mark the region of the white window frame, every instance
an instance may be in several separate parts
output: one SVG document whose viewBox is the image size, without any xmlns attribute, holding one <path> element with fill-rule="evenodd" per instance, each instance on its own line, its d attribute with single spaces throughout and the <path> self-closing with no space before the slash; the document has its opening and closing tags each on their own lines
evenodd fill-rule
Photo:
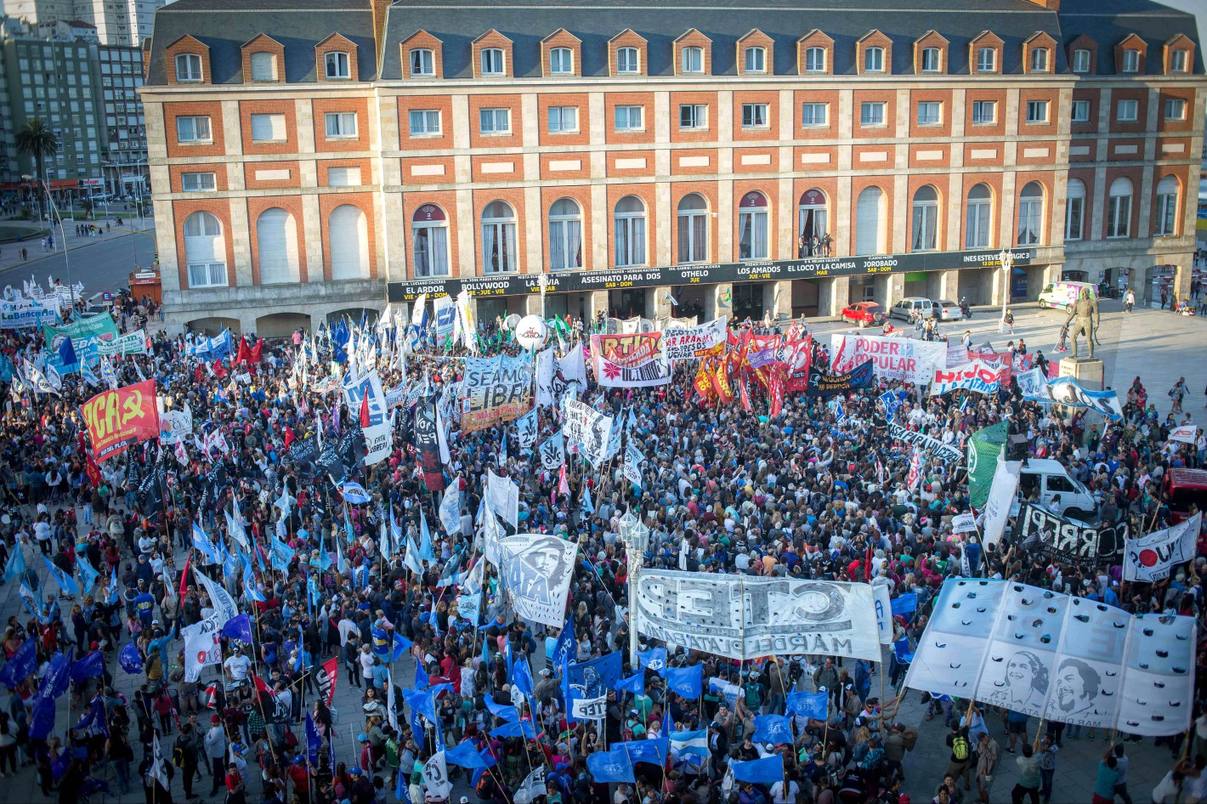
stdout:
<svg viewBox="0 0 1207 804">
<path fill-rule="evenodd" d="M 681 104 L 679 108 L 679 126 L 680 130 L 699 131 L 708 129 L 708 104 Z"/>
<path fill-rule="evenodd" d="M 351 55 L 345 51 L 331 51 L 324 54 L 324 73 L 327 80 L 351 80 Z"/>
<path fill-rule="evenodd" d="M 920 67 L 922 73 L 938 73 L 942 72 L 942 66 L 943 52 L 941 48 L 935 47 L 924 47 L 921 52 Z M 928 65 L 928 61 L 934 62 Z"/>
<path fill-rule="evenodd" d="M 882 101 L 865 101 L 861 103 L 860 116 L 860 127 L 882 127 L 886 125 L 886 103 Z"/>
<path fill-rule="evenodd" d="M 1189 62 L 1188 51 L 1181 48 L 1170 51 L 1170 72 L 1181 73 L 1185 73 L 1189 71 L 1188 66 Z"/>
<path fill-rule="evenodd" d="M 1154 236 L 1176 236 L 1177 232 L 1178 212 L 1178 186 L 1176 180 L 1173 181 L 1173 192 L 1162 192 L 1160 186 L 1164 178 L 1158 182 L 1156 213 L 1156 219 L 1154 223 Z"/>
<path fill-rule="evenodd" d="M 1031 63 L 1030 68 L 1032 72 L 1045 73 L 1049 71 L 1050 56 L 1048 48 L 1037 47 L 1030 50 Z"/>
<path fill-rule="evenodd" d="M 204 213 L 194 212 L 184 221 L 184 230 L 186 269 L 190 288 L 226 287 L 229 281 L 225 259 L 225 234 L 220 220 L 210 213 Z M 222 249 L 220 254 L 214 255 L 215 259 L 209 262 L 189 262 L 189 239 L 194 237 L 202 237 L 219 238 Z M 188 231 L 189 221 L 193 219 L 193 215 L 203 215 L 207 215 L 215 221 L 218 230 L 216 234 L 204 234 L 190 235 Z M 195 280 L 199 275 L 204 276 L 204 280 L 199 282 Z"/>
<path fill-rule="evenodd" d="M 1084 220 L 1085 198 L 1086 191 L 1083 183 L 1078 183 L 1079 188 L 1074 192 L 1072 183 L 1068 184 L 1069 189 L 1066 193 L 1066 213 L 1064 239 L 1068 241 L 1081 241 L 1084 237 Z"/>
<path fill-rule="evenodd" d="M 616 105 L 614 109 L 614 129 L 618 132 L 635 132 L 644 131 L 644 105 Z M 636 125 L 632 124 L 635 116 L 637 120 Z"/>
<path fill-rule="evenodd" d="M 204 81 L 202 59 L 200 55 L 191 53 L 176 54 L 174 61 L 176 83 L 197 83 Z"/>
<path fill-rule="evenodd" d="M 818 46 L 807 47 L 805 52 L 804 69 L 805 73 L 825 73 L 827 69 L 828 56 L 826 48 Z"/>
<path fill-rule="evenodd" d="M 435 55 L 434 50 L 427 48 L 411 48 L 408 53 L 408 58 L 410 66 L 410 73 L 412 77 L 435 77 Z"/>
<path fill-rule="evenodd" d="M 616 65 L 617 73 L 621 75 L 635 75 L 640 74 L 641 68 L 641 62 L 640 49 L 636 47 L 628 46 L 617 48 L 616 59 Z"/>
<path fill-rule="evenodd" d="M 181 172 L 181 188 L 182 192 L 211 192 L 216 190 L 216 174 L 212 172 Z"/>
<path fill-rule="evenodd" d="M 973 199 L 970 192 L 966 204 L 965 233 L 965 248 L 970 249 L 991 247 L 992 229 L 991 225 L 993 201 L 992 192 L 988 198 Z"/>
<path fill-rule="evenodd" d="M 442 115 L 440 110 L 428 109 L 413 109 L 408 111 L 408 128 L 411 137 L 433 137 L 442 135 Z M 434 118 L 435 124 L 434 128 L 429 125 Z M 421 123 L 417 128 L 416 122 Z"/>
<path fill-rule="evenodd" d="M 324 131 L 327 139 L 354 139 L 358 137 L 358 117 L 356 112 L 335 111 L 324 113 Z"/>
<path fill-rule="evenodd" d="M 1140 50 L 1133 48 L 1128 48 L 1123 51 L 1122 63 L 1120 72 L 1128 74 L 1135 74 L 1140 72 Z"/>
<path fill-rule="evenodd" d="M 211 121 L 208 115 L 186 115 L 176 117 L 177 142 L 181 144 L 207 144 L 213 142 Z M 198 123 L 204 119 L 204 137 L 198 133 Z"/>
<path fill-rule="evenodd" d="M 765 103 L 744 103 L 742 106 L 742 129 L 765 129 L 769 127 L 769 105 Z"/>
<path fill-rule="evenodd" d="M 506 55 L 503 48 L 481 48 L 479 58 L 481 77 L 501 77 L 506 75 Z"/>
<path fill-rule="evenodd" d="M 1181 121 L 1186 119 L 1186 112 L 1187 104 L 1184 98 L 1175 98 L 1171 97 L 1164 100 L 1163 116 L 1166 121 Z"/>
<path fill-rule="evenodd" d="M 1092 54 L 1090 50 L 1082 48 L 1078 48 L 1073 50 L 1071 62 L 1071 71 L 1078 74 L 1086 74 L 1090 72 L 1092 60 Z"/>
<path fill-rule="evenodd" d="M 573 75 L 575 70 L 574 63 L 574 52 L 572 48 L 566 47 L 554 47 L 549 50 L 550 75 Z"/>
<path fill-rule="evenodd" d="M 1139 103 L 1137 99 L 1129 99 L 1125 98 L 1118 101 L 1116 107 L 1116 122 L 1138 122 L 1138 117 Z M 1125 109 L 1129 110 L 1129 114 L 1125 114 Z"/>
<path fill-rule="evenodd" d="M 755 261 L 770 259 L 770 229 L 769 202 L 764 194 L 764 205 L 756 207 L 739 207 L 738 222 L 738 257 L 740 261 Z M 748 228 L 751 235 L 749 240 L 743 240 L 743 234 Z"/>
<path fill-rule="evenodd" d="M 479 128 L 482 136 L 506 136 L 511 134 L 511 109 L 507 107 L 488 107 L 479 109 Z M 501 116 L 505 123 L 504 129 L 497 126 Z"/>
<path fill-rule="evenodd" d="M 450 276 L 449 243 L 449 228 L 447 220 L 416 221 L 412 215 L 412 256 L 416 278 L 436 278 Z M 438 255 L 435 247 L 438 234 L 443 235 L 443 255 Z M 440 269 L 436 269 L 434 256 L 442 256 L 443 265 Z"/>
<path fill-rule="evenodd" d="M 550 249 L 549 247 L 550 271 L 576 270 L 583 268 L 582 252 L 583 248 L 583 226 L 581 206 L 574 199 L 564 198 L 557 201 L 551 206 L 548 219 Z M 567 201 L 575 207 L 574 213 L 553 212 L 562 201 Z M 560 252 L 565 264 L 559 265 L 555 263 L 555 255 Z M 569 248 L 577 239 L 577 250 Z"/>
<path fill-rule="evenodd" d="M 1118 193 L 1111 191 L 1108 197 L 1108 207 L 1106 225 L 1106 239 L 1124 239 L 1130 237 L 1130 223 L 1134 192 L 1134 187 L 1129 183 L 1127 193 Z"/>
<path fill-rule="evenodd" d="M 939 232 L 938 221 L 939 197 L 937 191 L 930 187 L 936 198 L 919 200 L 918 196 L 924 188 L 920 188 L 915 194 L 911 202 L 911 229 L 910 233 L 911 251 L 933 251 L 937 249 Z"/>
<path fill-rule="evenodd" d="M 1036 125 L 1047 124 L 1049 121 L 1049 109 L 1050 105 L 1048 100 L 1038 99 L 1032 99 L 1027 101 L 1026 114 L 1026 123 L 1030 125 Z"/>
<path fill-rule="evenodd" d="M 484 209 L 481 221 L 483 269 L 484 274 L 510 274 L 518 271 L 518 262 L 516 237 L 517 233 L 517 221 L 514 209 L 506 205 L 510 213 L 508 217 L 485 217 L 485 211 L 495 203 L 506 203 L 504 202 L 492 202 Z M 494 268 L 492 264 L 489 246 L 492 241 L 497 243 L 501 241 L 504 247 L 500 254 L 502 267 Z"/>
<path fill-rule="evenodd" d="M 920 101 L 917 107 L 916 114 L 917 126 L 941 126 L 943 121 L 941 101 Z M 928 114 L 923 114 L 925 109 Z"/>
<path fill-rule="evenodd" d="M 550 106 L 547 110 L 547 131 L 551 134 L 576 133 L 579 129 L 578 106 Z"/>
<path fill-rule="evenodd" d="M 865 73 L 881 73 L 885 71 L 885 48 L 878 46 L 869 46 L 864 49 L 863 56 L 863 68 Z"/>
<path fill-rule="evenodd" d="M 978 100 L 972 102 L 972 126 L 985 125 L 996 125 L 996 116 L 997 102 L 989 100 Z M 988 109 L 990 113 L 987 120 L 984 115 L 977 112 Z"/>
<path fill-rule="evenodd" d="M 743 58 L 744 72 L 748 74 L 763 74 L 767 72 L 767 52 L 766 48 L 759 46 L 751 46 L 744 49 Z"/>
<path fill-rule="evenodd" d="M 828 104 L 816 102 L 804 102 L 801 107 L 801 125 L 805 128 L 823 128 L 828 126 Z M 820 121 L 818 118 L 817 111 L 820 111 Z M 808 119 L 810 116 L 814 117 L 812 121 Z M 805 112 L 812 112 L 812 115 Z"/>
<path fill-rule="evenodd" d="M 681 48 L 680 59 L 680 71 L 684 74 L 704 74 L 704 51 L 702 47 L 698 46 L 685 46 Z"/>
<path fill-rule="evenodd" d="M 1091 102 L 1087 99 L 1076 99 L 1071 102 L 1071 107 L 1070 120 L 1074 123 L 1086 123 L 1090 122 Z M 1085 112 L 1079 115 L 1079 111 Z"/>
<path fill-rule="evenodd" d="M 1034 245 L 1042 242 L 1043 236 L 1044 206 L 1044 196 L 1042 189 L 1038 196 L 1023 196 L 1020 192 L 1019 200 L 1017 205 L 1018 215 L 1016 226 L 1017 233 L 1016 238 L 1018 245 Z M 1028 225 L 1025 229 L 1023 225 L 1025 221 Z M 1030 236 L 1024 238 L 1024 233 Z M 1034 223 L 1034 228 L 1030 225 Z"/>
<path fill-rule="evenodd" d="M 709 215 L 706 199 L 702 209 L 694 208 L 684 209 L 683 203 L 691 195 L 696 195 L 703 199 L 697 192 L 681 198 L 676 210 L 678 230 L 676 249 L 677 264 L 704 263 L 708 261 L 708 223 Z M 697 239 L 697 231 L 703 229 L 702 235 Z M 688 252 L 684 254 L 685 247 Z"/>
<path fill-rule="evenodd" d="M 976 58 L 976 73 L 995 73 L 997 69 L 997 49 L 990 46 L 977 47 Z"/>
<path fill-rule="evenodd" d="M 619 205 L 628 197 L 619 200 L 613 210 L 613 233 L 615 241 L 615 255 L 617 267 L 630 267 L 646 265 L 648 257 L 647 250 L 647 210 L 644 202 L 635 196 L 631 196 L 638 200 L 642 209 L 635 211 L 618 212 Z M 622 243 L 627 246 L 622 252 Z"/>
</svg>

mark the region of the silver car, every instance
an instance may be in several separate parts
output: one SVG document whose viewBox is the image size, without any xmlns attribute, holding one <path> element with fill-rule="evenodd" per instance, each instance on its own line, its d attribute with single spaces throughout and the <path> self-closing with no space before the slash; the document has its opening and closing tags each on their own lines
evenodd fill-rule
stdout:
<svg viewBox="0 0 1207 804">
<path fill-rule="evenodd" d="M 960 320 L 961 316 L 961 311 L 959 307 L 955 302 L 948 300 L 939 300 L 934 303 L 934 311 L 939 319 L 945 321 Z"/>
</svg>

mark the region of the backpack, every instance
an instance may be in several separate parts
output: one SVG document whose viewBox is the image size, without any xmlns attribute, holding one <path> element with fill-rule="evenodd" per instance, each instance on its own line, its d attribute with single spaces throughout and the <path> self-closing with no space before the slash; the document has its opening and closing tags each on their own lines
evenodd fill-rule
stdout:
<svg viewBox="0 0 1207 804">
<path fill-rule="evenodd" d="M 952 745 L 952 754 L 955 759 L 959 761 L 967 760 L 969 756 L 969 744 L 967 739 L 962 735 L 958 735 L 954 737 Z"/>
</svg>

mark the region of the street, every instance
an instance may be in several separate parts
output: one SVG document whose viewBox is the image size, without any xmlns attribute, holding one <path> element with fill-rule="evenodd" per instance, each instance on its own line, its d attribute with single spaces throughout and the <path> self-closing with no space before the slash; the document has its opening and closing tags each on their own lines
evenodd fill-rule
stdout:
<svg viewBox="0 0 1207 804">
<path fill-rule="evenodd" d="M 65 220 L 64 225 L 68 235 L 68 249 L 66 262 L 61 245 L 55 253 L 44 252 L 38 240 L 25 241 L 20 244 L 6 244 L 0 248 L 0 286 L 11 285 L 19 289 L 23 280 L 28 280 L 31 275 L 45 288 L 49 276 L 83 283 L 87 294 L 126 287 L 128 275 L 135 265 L 146 267 L 153 262 L 155 251 L 154 234 L 150 231 L 133 233 L 116 228 L 108 234 L 91 238 L 76 238 L 72 229 L 73 223 Z M 28 250 L 28 260 L 23 262 L 18 253 L 22 246 Z"/>
</svg>

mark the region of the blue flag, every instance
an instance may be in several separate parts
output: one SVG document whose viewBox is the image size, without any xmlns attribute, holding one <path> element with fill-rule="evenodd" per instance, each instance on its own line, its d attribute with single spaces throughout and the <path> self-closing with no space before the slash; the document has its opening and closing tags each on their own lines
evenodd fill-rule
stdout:
<svg viewBox="0 0 1207 804">
<path fill-rule="evenodd" d="M 513 662 L 512 681 L 523 695 L 529 698 L 533 695 L 534 686 L 533 679 L 527 656 L 519 656 Z"/>
<path fill-rule="evenodd" d="M 518 720 L 520 716 L 518 711 L 515 706 L 500 704 L 495 701 L 492 695 L 486 694 L 484 698 L 485 705 L 492 715 L 503 720 L 512 721 Z"/>
<path fill-rule="evenodd" d="M 605 706 L 607 690 L 614 688 L 621 675 L 622 663 L 620 652 L 612 652 L 587 662 L 569 664 L 563 675 L 563 693 L 566 703 L 566 713 L 568 721 L 598 719 L 597 714 Z"/>
<path fill-rule="evenodd" d="M 788 694 L 787 699 L 785 714 L 789 716 L 800 716 L 819 721 L 826 721 L 828 717 L 828 705 L 829 693 L 825 691 L 815 692 L 792 692 Z"/>
<path fill-rule="evenodd" d="M 307 712 L 305 722 L 305 729 L 307 749 L 310 762 L 313 765 L 317 765 L 319 752 L 321 748 L 322 740 L 312 716 L 310 712 Z"/>
<path fill-rule="evenodd" d="M 70 681 L 77 683 L 81 683 L 89 679 L 104 676 L 104 666 L 103 657 L 100 651 L 93 651 L 83 658 L 72 663 L 69 671 Z"/>
<path fill-rule="evenodd" d="M 0 669 L 0 682 L 10 689 L 14 688 L 31 675 L 37 669 L 37 639 L 32 637 L 25 640 L 18 648 L 11 659 Z"/>
<path fill-rule="evenodd" d="M 77 583 L 74 578 L 56 565 L 47 557 L 44 554 L 42 557 L 50 575 L 55 579 L 63 593 L 71 597 L 76 597 L 79 593 L 79 588 Z"/>
<path fill-rule="evenodd" d="M 424 513 L 421 508 L 420 513 L 420 542 L 418 548 L 419 554 L 419 558 L 423 561 L 431 563 L 435 562 L 434 549 L 430 530 Z"/>
<path fill-rule="evenodd" d="M 58 652 L 49 660 L 48 666 L 43 676 L 37 694 L 45 698 L 55 699 L 64 693 L 67 689 L 72 661 L 69 655 Z"/>
<path fill-rule="evenodd" d="M 488 763 L 471 739 L 465 739 L 461 743 L 445 752 L 446 763 L 468 769 L 485 768 L 494 763 Z"/>
<path fill-rule="evenodd" d="M 916 593 L 910 592 L 894 598 L 890 601 L 892 614 L 894 616 L 907 616 L 913 614 L 917 608 L 917 597 Z"/>
<path fill-rule="evenodd" d="M 899 663 L 904 664 L 909 664 L 913 661 L 914 655 L 914 651 L 910 649 L 910 645 L 908 637 L 902 637 L 893 643 L 893 647 L 894 655 Z"/>
<path fill-rule="evenodd" d="M 227 621 L 222 627 L 220 632 L 223 637 L 240 641 L 250 645 L 253 641 L 251 624 L 249 615 L 245 614 L 240 614 Z"/>
<path fill-rule="evenodd" d="M 69 367 L 74 365 L 78 362 L 72 341 L 70 337 L 64 337 L 59 347 L 59 357 L 61 362 L 64 367 Z"/>
<path fill-rule="evenodd" d="M 783 757 L 779 753 L 765 758 L 748 761 L 730 761 L 729 766 L 732 770 L 736 781 L 757 784 L 773 784 L 784 780 Z"/>
<path fill-rule="evenodd" d="M 707 730 L 702 729 L 693 731 L 675 732 L 669 734 L 670 751 L 673 758 L 680 758 L 694 756 L 702 762 L 707 760 L 710 755 L 708 744 Z"/>
<path fill-rule="evenodd" d="M 587 766 L 596 783 L 635 783 L 632 761 L 626 749 L 622 746 L 618 746 L 606 751 L 597 751 L 587 756 Z"/>
<path fill-rule="evenodd" d="M 20 577 L 26 572 L 26 564 L 22 548 L 19 544 L 14 544 L 8 560 L 5 567 L 4 578 L 4 582 L 11 582 Z"/>
<path fill-rule="evenodd" d="M 577 654 L 577 643 L 575 637 L 573 619 L 567 618 L 554 646 L 552 653 L 549 657 L 553 666 L 558 667 L 573 660 Z"/>
<path fill-rule="evenodd" d="M 659 673 L 666 667 L 667 651 L 665 647 L 658 647 L 638 652 L 638 665 L 639 669 L 649 669 Z"/>
<path fill-rule="evenodd" d="M 97 694 L 92 700 L 88 709 L 75 726 L 76 732 L 82 732 L 90 736 L 97 735 L 109 736 L 109 732 L 103 698 Z"/>
<path fill-rule="evenodd" d="M 121 668 L 128 674 L 135 674 L 143 672 L 143 662 L 137 646 L 134 642 L 131 641 L 124 645 L 119 654 L 118 660 Z"/>
<path fill-rule="evenodd" d="M 416 661 L 415 678 L 414 689 L 419 690 L 428 689 L 430 686 L 427 673 L 423 665 L 422 661 Z"/>
<path fill-rule="evenodd" d="M 83 553 L 77 553 L 76 565 L 79 572 L 82 591 L 85 595 L 90 593 L 100 574 L 91 564 Z"/>
<path fill-rule="evenodd" d="M 789 719 L 784 716 L 772 714 L 755 716 L 755 730 L 752 742 L 764 744 L 769 743 L 773 745 L 792 744 L 794 740 Z"/>
<path fill-rule="evenodd" d="M 703 664 L 698 664 L 683 668 L 665 667 L 661 674 L 666 681 L 668 689 L 688 699 L 697 699 L 701 697 L 703 684 Z"/>
<path fill-rule="evenodd" d="M 287 572 L 295 554 L 295 550 L 275 536 L 271 538 L 270 563 L 274 569 L 283 572 Z"/>
<path fill-rule="evenodd" d="M 531 721 L 523 720 L 516 720 L 507 722 L 489 731 L 491 737 L 506 738 L 523 737 L 527 739 L 535 739 L 536 733 Z"/>
<path fill-rule="evenodd" d="M 638 672 L 626 678 L 623 678 L 618 681 L 615 688 L 618 692 L 628 692 L 637 695 L 643 695 L 645 690 L 644 681 L 644 672 Z"/>
<path fill-rule="evenodd" d="M 661 739 L 645 739 L 618 743 L 617 747 L 624 747 L 632 763 L 642 762 L 662 766 L 666 759 L 667 742 Z"/>
<path fill-rule="evenodd" d="M 192 540 L 193 546 L 201 552 L 205 557 L 205 564 L 216 564 L 221 563 L 221 557 L 217 547 L 204 531 L 198 522 L 194 521 L 192 524 Z"/>
<path fill-rule="evenodd" d="M 54 699 L 39 696 L 34 699 L 32 715 L 29 732 L 31 739 L 38 740 L 45 740 L 54 729 L 56 707 Z"/>
</svg>

